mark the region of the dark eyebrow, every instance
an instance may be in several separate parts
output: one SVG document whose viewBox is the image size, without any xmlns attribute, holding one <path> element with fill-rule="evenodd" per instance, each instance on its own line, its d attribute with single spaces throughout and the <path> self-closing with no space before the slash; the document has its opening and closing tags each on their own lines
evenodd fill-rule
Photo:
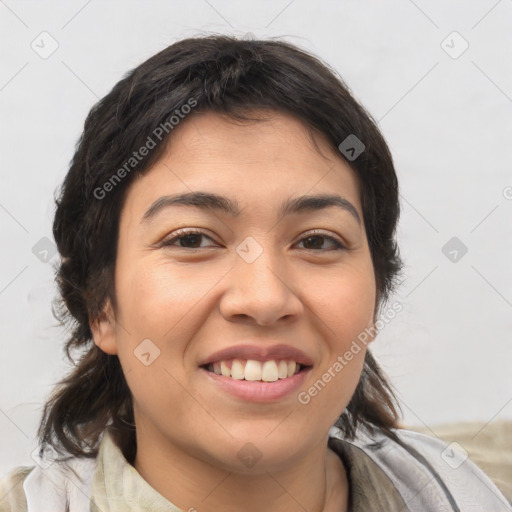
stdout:
<svg viewBox="0 0 512 512">
<path fill-rule="evenodd" d="M 281 218 L 291 214 L 319 210 L 330 207 L 337 207 L 349 212 L 357 221 L 360 225 L 361 221 L 358 211 L 352 203 L 338 195 L 320 194 L 321 195 L 307 196 L 302 196 L 287 200 L 282 206 L 279 213 L 279 217 Z"/>
<path fill-rule="evenodd" d="M 194 206 L 206 210 L 213 210 L 220 211 L 235 217 L 240 216 L 241 210 L 237 202 L 218 194 L 202 192 L 190 192 L 190 193 L 171 195 L 161 197 L 155 201 L 145 213 L 142 218 L 142 222 L 147 222 L 163 209 L 174 205 Z M 291 214 L 302 213 L 323 209 L 334 206 L 349 212 L 357 221 L 360 225 L 361 221 L 358 211 L 350 202 L 338 195 L 321 194 L 312 196 L 302 196 L 285 201 L 282 205 L 279 211 L 279 219 Z"/>
<path fill-rule="evenodd" d="M 189 193 L 164 196 L 157 199 L 145 213 L 141 222 L 146 222 L 156 215 L 161 210 L 168 207 L 177 205 L 192 206 L 207 210 L 215 210 L 224 212 L 235 217 L 239 215 L 241 211 L 237 202 L 217 194 L 200 192 L 193 192 Z"/>
</svg>

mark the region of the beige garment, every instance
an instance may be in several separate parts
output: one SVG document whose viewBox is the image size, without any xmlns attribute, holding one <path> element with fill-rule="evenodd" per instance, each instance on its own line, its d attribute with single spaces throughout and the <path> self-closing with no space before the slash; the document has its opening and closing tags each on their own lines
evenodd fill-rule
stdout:
<svg viewBox="0 0 512 512">
<path fill-rule="evenodd" d="M 468 460 L 456 469 L 450 468 L 440 457 L 446 446 L 438 440 L 406 429 L 396 432 L 407 448 L 385 436 L 378 430 L 370 434 L 361 432 L 354 441 L 346 441 L 338 429 L 332 429 L 328 446 L 339 455 L 346 468 L 349 481 L 351 512 L 437 512 L 459 510 L 463 512 L 478 510 L 499 512 L 512 510 L 489 479 Z M 178 508 L 152 488 L 127 461 L 109 434 L 105 433 L 96 459 L 72 459 L 65 463 L 55 462 L 45 469 L 38 467 L 16 469 L 0 482 L 0 512 L 117 512 L 181 512 Z M 207 507 L 200 502 L 184 509 L 201 511 Z"/>
<path fill-rule="evenodd" d="M 71 512 L 141 512 L 145 511 L 158 512 L 184 512 L 205 509 L 198 496 L 198 501 L 182 511 L 152 488 L 126 460 L 110 435 L 106 433 L 101 442 L 96 464 L 91 474 L 88 496 L 89 503 L 84 506 L 83 502 L 71 505 Z M 376 512 L 400 510 L 405 506 L 400 495 L 387 476 L 360 449 L 337 442 L 330 446 L 341 457 L 347 470 L 350 488 L 351 512 Z M 5 480 L 0 480 L 0 512 L 26 512 L 32 510 L 27 505 L 23 484 L 34 469 L 42 476 L 50 475 L 49 471 L 36 467 L 14 469 Z M 32 500 L 32 507 L 39 507 L 34 512 L 66 512 L 66 487 L 72 491 L 76 488 L 74 475 L 60 471 L 58 478 L 52 477 L 52 484 L 56 483 L 49 498 Z M 58 502 L 58 495 L 63 497 L 60 507 L 53 500 L 50 509 L 47 504 L 54 496 Z M 39 484 L 49 487 L 40 480 Z M 53 465 L 48 468 L 54 472 Z M 85 497 L 79 494 L 78 499 Z"/>
<path fill-rule="evenodd" d="M 470 459 L 482 469 L 491 479 L 508 501 L 512 504 L 512 421 L 502 420 L 496 420 L 488 423 L 478 422 L 459 422 L 436 425 L 431 427 L 421 426 L 410 426 L 404 427 L 431 436 L 435 436 L 447 443 L 456 442 L 466 450 Z"/>
<path fill-rule="evenodd" d="M 26 512 L 27 506 L 24 492 L 23 491 L 23 483 L 26 477 L 33 469 L 33 467 L 18 467 L 12 471 L 4 478 L 0 480 L 0 512 Z"/>
</svg>

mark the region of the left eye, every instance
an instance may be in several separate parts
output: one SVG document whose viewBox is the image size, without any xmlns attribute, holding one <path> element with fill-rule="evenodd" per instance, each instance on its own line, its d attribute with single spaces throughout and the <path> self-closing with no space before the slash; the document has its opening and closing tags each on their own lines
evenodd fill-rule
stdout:
<svg viewBox="0 0 512 512">
<path fill-rule="evenodd" d="M 310 250 L 316 250 L 320 249 L 329 250 L 340 250 L 345 248 L 339 241 L 334 238 L 324 234 L 310 234 L 302 239 L 299 243 L 303 243 L 306 245 L 310 245 L 310 247 L 304 247 L 305 249 Z M 332 246 L 331 249 L 326 249 L 322 247 L 325 241 L 329 241 Z"/>
</svg>

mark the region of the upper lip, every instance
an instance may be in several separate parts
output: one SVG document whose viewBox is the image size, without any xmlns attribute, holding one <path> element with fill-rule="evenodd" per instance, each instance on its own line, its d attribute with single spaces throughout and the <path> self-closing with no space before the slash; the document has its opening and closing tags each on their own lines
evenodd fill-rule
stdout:
<svg viewBox="0 0 512 512">
<path fill-rule="evenodd" d="M 248 344 L 230 346 L 220 350 L 206 357 L 198 366 L 203 366 L 218 361 L 233 359 L 257 360 L 261 361 L 274 360 L 292 360 L 304 366 L 311 366 L 313 363 L 312 359 L 302 351 L 292 346 L 284 344 L 278 344 L 265 347 L 260 345 Z"/>
</svg>

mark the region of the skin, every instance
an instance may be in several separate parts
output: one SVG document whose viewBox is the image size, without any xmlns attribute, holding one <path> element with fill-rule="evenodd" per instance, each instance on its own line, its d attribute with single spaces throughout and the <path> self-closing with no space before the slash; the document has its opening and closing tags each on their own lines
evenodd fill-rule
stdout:
<svg viewBox="0 0 512 512">
<path fill-rule="evenodd" d="M 304 124 L 290 115 L 268 112 L 264 121 L 241 123 L 216 113 L 188 117 L 174 132 L 166 154 L 149 171 L 130 185 L 121 214 L 115 277 L 116 309 L 108 302 L 102 315 L 91 324 L 95 342 L 106 353 L 118 355 L 133 396 L 138 448 L 134 467 L 152 487 L 182 510 L 215 511 L 312 511 L 348 509 L 348 482 L 341 459 L 327 447 L 328 432 L 350 400 L 362 371 L 365 347 L 306 406 L 298 402 L 296 392 L 274 403 L 251 403 L 219 391 L 198 367 L 201 360 L 217 351 L 249 340 L 266 346 L 281 343 L 297 346 L 312 358 L 314 364 L 299 391 L 307 390 L 350 346 L 359 333 L 373 324 L 376 295 L 375 277 L 364 227 L 359 185 L 355 173 L 318 133 L 313 140 Z M 188 206 L 172 206 L 160 211 L 148 223 L 140 220 L 160 196 L 193 191 L 213 192 L 237 201 L 242 211 L 238 217 Z M 355 207 L 361 219 L 360 224 L 349 212 L 335 207 L 277 218 L 280 203 L 290 198 L 321 193 L 341 195 Z M 254 262 L 248 264 L 235 250 L 250 235 L 264 250 Z M 150 339 L 161 354 L 147 367 L 133 353 L 143 339 Z M 179 238 L 166 247 L 160 242 L 173 239 L 180 228 L 203 229 L 207 236 L 183 247 Z M 262 456 L 251 469 L 243 465 L 236 454 L 249 441 Z M 308 242 L 311 230 L 322 230 L 320 237 Z M 330 236 L 347 247 L 336 251 L 336 246 Z"/>
</svg>

